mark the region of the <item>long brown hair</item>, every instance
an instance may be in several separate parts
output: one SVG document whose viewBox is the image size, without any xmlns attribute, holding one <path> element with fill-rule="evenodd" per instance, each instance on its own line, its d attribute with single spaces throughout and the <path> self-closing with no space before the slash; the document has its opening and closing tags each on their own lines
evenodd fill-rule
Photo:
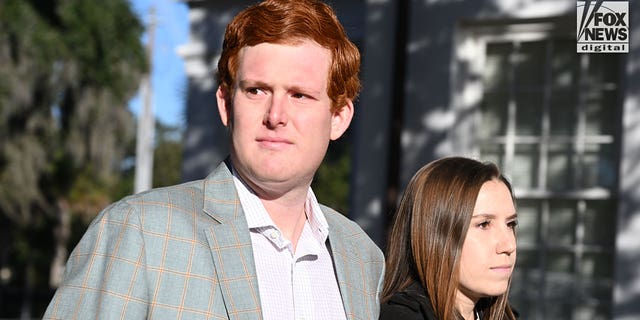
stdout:
<svg viewBox="0 0 640 320">
<path fill-rule="evenodd" d="M 494 179 L 499 179 L 507 186 L 513 198 L 512 187 L 495 164 L 487 162 L 483 163 L 472 159 L 460 157 L 449 157 L 434 161 L 424 166 L 413 176 L 404 193 L 394 218 L 387 243 L 387 254 L 385 278 L 380 302 L 386 302 L 394 293 L 405 289 L 414 282 L 418 282 L 426 289 L 433 309 L 439 319 L 463 319 L 456 307 L 455 300 L 459 282 L 459 269 L 461 252 L 470 223 L 478 193 L 485 182 Z M 475 305 L 483 314 L 483 319 L 499 320 L 506 319 L 516 319 L 508 303 L 508 288 L 504 294 L 496 297 L 483 298 Z"/>
<path fill-rule="evenodd" d="M 293 44 L 306 39 L 312 40 L 331 51 L 332 61 L 329 72 L 328 87 L 328 94 L 332 102 L 332 112 L 346 105 L 347 101 L 355 99 L 360 89 L 359 71 L 360 67 L 360 54 L 356 46 L 348 39 L 345 31 L 330 6 L 320 1 L 310 0 L 268 0 L 252 6 L 240 12 L 226 28 L 221 56 L 218 62 L 218 79 L 225 92 L 232 92 L 238 66 L 238 54 L 243 47 L 257 45 L 261 43 Z"/>
</svg>

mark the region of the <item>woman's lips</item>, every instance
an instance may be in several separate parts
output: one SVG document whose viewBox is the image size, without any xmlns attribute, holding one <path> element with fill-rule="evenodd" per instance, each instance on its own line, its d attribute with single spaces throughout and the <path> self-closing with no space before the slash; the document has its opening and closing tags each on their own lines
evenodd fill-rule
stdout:
<svg viewBox="0 0 640 320">
<path fill-rule="evenodd" d="M 499 266 L 495 266 L 490 268 L 491 270 L 502 273 L 510 273 L 512 269 L 512 266 L 510 265 L 501 265 Z"/>
</svg>

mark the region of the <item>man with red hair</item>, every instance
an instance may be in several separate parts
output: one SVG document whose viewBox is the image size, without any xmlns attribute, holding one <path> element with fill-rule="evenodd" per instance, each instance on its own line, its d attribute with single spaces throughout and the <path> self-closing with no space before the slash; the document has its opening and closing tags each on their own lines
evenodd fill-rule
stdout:
<svg viewBox="0 0 640 320">
<path fill-rule="evenodd" d="M 222 123 L 229 129 L 230 156 L 205 179 L 171 187 L 158 189 L 125 198 L 104 210 L 95 220 L 70 257 L 63 284 L 58 290 L 45 315 L 45 319 L 96 318 L 136 319 L 141 318 L 231 319 L 377 319 L 384 262 L 382 253 L 358 225 L 333 210 L 318 203 L 310 186 L 314 175 L 325 155 L 330 141 L 337 139 L 347 130 L 354 113 L 353 101 L 360 90 L 359 73 L 360 55 L 329 6 L 319 1 L 268 0 L 241 11 L 227 27 L 218 72 L 217 104 Z"/>
</svg>

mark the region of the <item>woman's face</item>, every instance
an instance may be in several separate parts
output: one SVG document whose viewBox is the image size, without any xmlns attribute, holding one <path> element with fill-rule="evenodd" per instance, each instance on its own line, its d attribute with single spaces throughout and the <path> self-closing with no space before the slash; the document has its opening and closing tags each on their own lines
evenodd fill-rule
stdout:
<svg viewBox="0 0 640 320">
<path fill-rule="evenodd" d="M 490 296 L 497 296 L 506 292 L 516 260 L 516 249 L 515 228 L 517 224 L 517 217 L 513 201 L 508 188 L 502 181 L 496 179 L 485 182 L 482 186 L 477 197 L 470 225 L 463 245 L 460 264 L 460 278 L 458 290 L 458 295 L 470 300 L 475 303 L 480 298 Z"/>
</svg>

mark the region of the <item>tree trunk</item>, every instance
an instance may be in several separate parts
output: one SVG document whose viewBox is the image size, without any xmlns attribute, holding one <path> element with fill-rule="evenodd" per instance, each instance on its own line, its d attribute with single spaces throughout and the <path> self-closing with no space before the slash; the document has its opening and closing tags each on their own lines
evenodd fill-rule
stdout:
<svg viewBox="0 0 640 320">
<path fill-rule="evenodd" d="M 54 230 L 55 246 L 54 251 L 55 249 L 54 257 L 51 263 L 49 284 L 53 288 L 57 288 L 62 283 L 65 266 L 65 263 L 68 257 L 67 243 L 69 239 L 71 231 L 71 214 L 69 204 L 67 199 L 59 199 L 57 205 L 57 216 L 58 224 Z"/>
<path fill-rule="evenodd" d="M 35 271 L 34 270 L 34 264 L 32 256 L 28 254 L 26 261 L 26 268 L 24 276 L 24 281 L 25 281 L 22 294 L 23 292 L 20 320 L 27 320 L 32 319 L 32 307 L 33 291 L 34 283 L 33 279 Z"/>
</svg>

